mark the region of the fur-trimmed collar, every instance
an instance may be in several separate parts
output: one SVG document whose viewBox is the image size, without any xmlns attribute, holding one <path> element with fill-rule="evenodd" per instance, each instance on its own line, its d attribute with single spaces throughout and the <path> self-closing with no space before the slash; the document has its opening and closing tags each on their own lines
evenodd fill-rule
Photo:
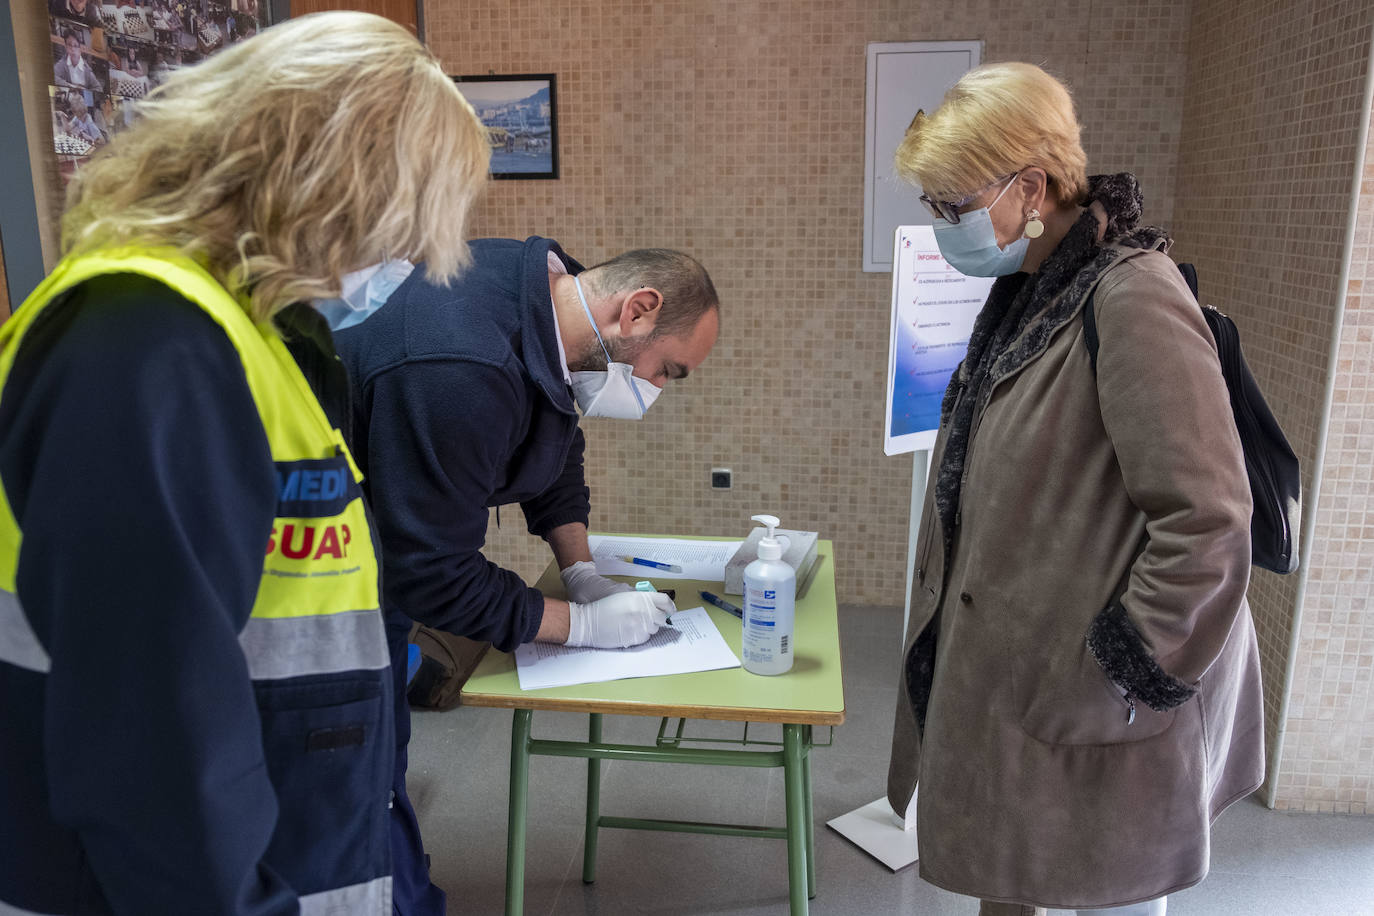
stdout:
<svg viewBox="0 0 1374 916">
<path fill-rule="evenodd" d="M 1138 226 L 1143 200 L 1137 180 L 1129 173 L 1089 178 L 1088 207 L 1034 275 L 1019 273 L 997 279 L 975 322 L 966 357 L 953 375 L 942 404 L 942 422 L 950 428 L 937 478 L 936 502 L 948 549 L 952 544 L 954 522 L 958 509 L 964 464 L 973 420 L 986 404 L 997 384 L 1026 366 L 1044 351 L 1057 330 L 1076 316 L 1101 275 L 1131 249 L 1157 248 L 1167 244 L 1167 234 L 1159 228 Z M 1098 241 L 1099 222 L 1090 205 L 1097 202 L 1108 216 L 1104 240 Z"/>
<path fill-rule="evenodd" d="M 1129 227 L 1113 234 L 1113 229 L 1120 224 L 1109 209 L 1107 234 L 1102 245 L 1096 241 L 1097 221 L 1090 211 L 1086 212 L 1052 257 L 1064 256 L 1063 266 L 1076 262 L 1083 264 L 1060 289 L 1042 281 L 1034 291 L 1031 306 L 1026 311 L 1036 314 L 1012 344 L 997 357 L 990 374 L 991 382 L 996 383 L 1018 370 L 1045 349 L 1055 332 L 1078 314 L 1090 291 L 1106 271 L 1132 249 L 1150 249 L 1167 246 L 1169 240 L 1164 230 L 1154 227 Z M 1043 265 L 1040 274 L 1050 279 Z M 1071 249 L 1065 252 L 1065 243 L 1071 243 Z M 1130 175 L 1115 176 L 1134 180 Z"/>
</svg>

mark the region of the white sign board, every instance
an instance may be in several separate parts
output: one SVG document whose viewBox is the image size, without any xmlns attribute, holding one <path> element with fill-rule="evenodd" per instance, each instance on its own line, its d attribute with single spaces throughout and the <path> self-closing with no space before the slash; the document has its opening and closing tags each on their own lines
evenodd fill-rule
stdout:
<svg viewBox="0 0 1374 916">
<path fill-rule="evenodd" d="M 901 226 L 895 231 L 893 282 L 884 453 L 891 455 L 932 448 L 939 425 L 941 403 L 951 375 L 965 355 L 973 324 L 995 280 L 991 278 L 971 278 L 959 273 L 941 256 L 931 226 Z"/>
<path fill-rule="evenodd" d="M 929 225 L 931 217 L 919 201 L 919 191 L 897 177 L 893 164 L 894 154 L 917 110 L 933 111 L 958 78 L 981 62 L 982 41 L 946 41 L 936 42 L 870 43 L 867 47 L 867 73 L 863 271 L 884 273 L 892 268 L 890 240 L 899 225 Z"/>
</svg>

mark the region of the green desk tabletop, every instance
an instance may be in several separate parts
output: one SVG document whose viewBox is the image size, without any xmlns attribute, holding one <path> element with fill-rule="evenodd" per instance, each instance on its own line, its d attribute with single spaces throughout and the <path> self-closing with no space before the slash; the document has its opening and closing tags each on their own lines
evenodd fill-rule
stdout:
<svg viewBox="0 0 1374 916">
<path fill-rule="evenodd" d="M 837 725 L 845 721 L 832 542 L 822 539 L 815 572 L 804 596 L 796 601 L 793 669 L 782 676 L 759 676 L 740 668 L 525 691 L 520 688 L 513 655 L 491 649 L 463 688 L 463 703 L 471 706 L 555 710 L 649 716 L 822 725 Z M 736 617 L 699 599 L 699 590 L 711 591 L 738 605 L 743 599 L 724 595 L 722 583 L 645 576 L 659 587 L 676 589 L 676 604 L 682 608 L 704 606 L 736 656 L 740 657 L 741 623 Z M 553 563 L 536 585 L 545 594 L 563 598 L 563 586 Z M 635 577 L 616 577 L 623 581 L 635 581 Z"/>
</svg>

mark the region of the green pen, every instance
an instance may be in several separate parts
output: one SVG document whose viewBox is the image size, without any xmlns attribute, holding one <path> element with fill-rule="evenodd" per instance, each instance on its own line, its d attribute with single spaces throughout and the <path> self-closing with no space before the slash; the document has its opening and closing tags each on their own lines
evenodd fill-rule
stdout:
<svg viewBox="0 0 1374 916">
<path fill-rule="evenodd" d="M 641 580 L 635 584 L 635 590 L 642 592 L 654 593 L 658 591 L 650 581 L 646 580 Z M 670 625 L 672 624 L 671 617 L 666 617 L 666 623 Z"/>
</svg>

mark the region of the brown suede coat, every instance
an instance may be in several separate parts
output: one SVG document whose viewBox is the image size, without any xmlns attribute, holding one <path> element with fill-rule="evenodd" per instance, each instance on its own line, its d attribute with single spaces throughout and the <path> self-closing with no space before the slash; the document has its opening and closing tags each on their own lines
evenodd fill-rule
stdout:
<svg viewBox="0 0 1374 916">
<path fill-rule="evenodd" d="M 945 532 L 937 505 L 941 462 L 950 434 L 947 415 L 932 454 L 932 474 L 921 526 L 888 783 L 889 802 L 903 812 L 919 780 L 918 821 L 921 877 L 953 892 L 989 899 L 1066 908 L 1115 906 L 1148 899 L 1193 885 L 1208 871 L 1210 821 L 1228 805 L 1259 787 L 1263 772 L 1263 714 L 1256 638 L 1248 606 L 1250 493 L 1212 337 L 1159 232 L 1110 245 L 1054 300 L 1036 305 L 1035 316 L 995 365 L 973 414 L 955 523 Z M 1093 286 L 1100 345 L 1096 377 L 1083 340 L 1082 309 Z"/>
</svg>

